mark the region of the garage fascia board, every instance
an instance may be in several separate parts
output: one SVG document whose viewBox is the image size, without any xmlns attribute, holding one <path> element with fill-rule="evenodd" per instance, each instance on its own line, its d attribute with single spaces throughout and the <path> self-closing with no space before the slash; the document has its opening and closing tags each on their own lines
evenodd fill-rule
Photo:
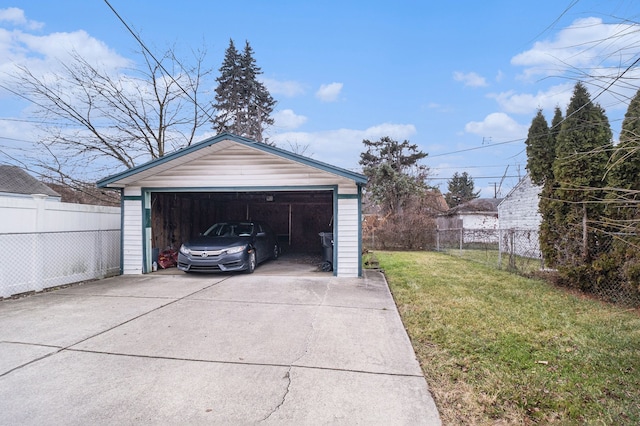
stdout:
<svg viewBox="0 0 640 426">
<path fill-rule="evenodd" d="M 248 192 L 277 191 L 285 192 L 290 191 L 335 191 L 336 194 L 338 190 L 338 185 L 325 185 L 321 186 L 243 186 L 231 187 L 227 186 L 221 187 L 167 187 L 163 188 L 151 187 L 142 187 L 142 193 L 149 192 Z"/>
<path fill-rule="evenodd" d="M 364 175 L 315 160 L 263 143 L 257 142 L 250 139 L 227 133 L 224 133 L 197 143 L 141 165 L 113 175 L 96 182 L 99 188 L 109 187 L 114 188 L 126 186 L 128 180 L 138 174 L 142 179 L 154 174 L 153 169 L 161 171 L 190 161 L 197 151 L 210 147 L 217 148 L 221 150 L 229 146 L 229 142 L 240 144 L 307 166 L 354 181 L 358 185 L 365 185 L 368 181 Z"/>
</svg>

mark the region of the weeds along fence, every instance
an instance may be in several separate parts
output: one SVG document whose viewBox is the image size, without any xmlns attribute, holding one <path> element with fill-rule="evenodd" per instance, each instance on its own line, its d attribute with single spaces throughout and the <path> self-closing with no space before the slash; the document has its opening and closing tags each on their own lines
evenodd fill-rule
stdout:
<svg viewBox="0 0 640 426">
<path fill-rule="evenodd" d="M 387 241 L 373 232 L 364 235 L 363 244 L 365 248 L 375 250 L 401 250 L 416 249 L 436 251 L 512 272 L 523 276 L 544 278 L 555 283 L 571 287 L 595 296 L 602 300 L 625 306 L 640 307 L 640 284 L 613 272 L 603 273 L 600 265 L 585 265 L 586 271 L 578 284 L 568 284 L 561 281 L 557 273 L 546 268 L 539 246 L 539 236 L 537 230 L 507 229 L 433 229 L 424 231 L 424 235 L 420 240 L 423 244 L 419 247 L 402 247 L 403 235 L 397 235 L 395 239 Z M 617 240 L 609 240 L 608 244 L 623 244 Z M 609 250 L 616 250 L 612 245 Z"/>
</svg>

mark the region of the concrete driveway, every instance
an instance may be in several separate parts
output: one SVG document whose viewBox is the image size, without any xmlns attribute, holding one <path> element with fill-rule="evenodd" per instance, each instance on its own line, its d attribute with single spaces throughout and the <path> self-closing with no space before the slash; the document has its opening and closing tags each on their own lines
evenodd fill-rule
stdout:
<svg viewBox="0 0 640 426">
<path fill-rule="evenodd" d="M 192 275 L 167 273 L 138 276 L 120 276 L 19 299 L 0 301 L 0 414 L 3 424 L 25 425 L 146 424 L 440 424 L 439 416 L 383 276 L 368 270 L 365 279 L 343 279 L 299 267 L 283 268 L 279 261 L 259 266 L 254 275 Z"/>
</svg>

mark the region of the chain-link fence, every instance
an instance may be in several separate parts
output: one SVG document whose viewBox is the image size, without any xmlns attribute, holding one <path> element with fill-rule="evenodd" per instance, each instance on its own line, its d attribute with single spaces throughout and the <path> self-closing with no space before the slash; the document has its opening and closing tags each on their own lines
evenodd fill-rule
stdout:
<svg viewBox="0 0 640 426">
<path fill-rule="evenodd" d="M 546 268 L 540 248 L 538 230 L 504 229 L 439 229 L 424 231 L 425 235 L 421 240 L 424 244 L 419 249 L 438 251 L 526 276 L 542 277 L 555 283 L 580 290 L 604 300 L 626 306 L 640 306 L 640 258 L 636 255 L 631 255 L 624 245 L 629 243 L 623 238 L 599 238 L 599 245 L 608 244 L 599 248 L 599 252 L 607 254 L 562 274 Z M 363 238 L 363 244 L 366 249 L 395 249 L 406 250 L 411 248 L 402 246 L 402 240 L 393 240 L 394 246 L 380 238 L 378 234 L 366 233 Z"/>
<path fill-rule="evenodd" d="M 500 229 L 459 229 L 435 230 L 437 243 L 435 250 L 504 269 L 523 274 L 529 274 L 534 271 L 539 270 L 544 267 L 539 247 L 537 231 L 510 229 L 506 230 Z"/>
<path fill-rule="evenodd" d="M 44 289 L 91 279 L 101 278 L 118 274 L 120 270 L 120 229 L 89 231 L 30 233 L 16 233 L 0 234 L 0 246 L 4 247 L 3 259 L 0 263 L 0 297 L 7 297 L 25 292 L 40 291 Z"/>
</svg>

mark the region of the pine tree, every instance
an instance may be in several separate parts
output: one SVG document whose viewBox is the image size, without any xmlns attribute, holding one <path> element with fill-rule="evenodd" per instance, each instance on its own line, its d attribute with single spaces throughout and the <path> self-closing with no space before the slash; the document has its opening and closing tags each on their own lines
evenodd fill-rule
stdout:
<svg viewBox="0 0 640 426">
<path fill-rule="evenodd" d="M 479 197 L 480 191 L 475 192 L 473 178 L 469 176 L 467 172 L 463 172 L 462 174 L 455 172 L 451 179 L 448 182 L 448 191 L 445 195 L 445 199 L 449 207 L 452 208 Z"/>
<path fill-rule="evenodd" d="M 258 67 L 253 56 L 254 52 L 249 43 L 246 42 L 245 49 L 241 58 L 241 66 L 244 76 L 246 99 L 245 97 L 247 114 L 246 121 L 246 133 L 259 142 L 263 142 L 263 131 L 269 126 L 274 124 L 274 119 L 270 117 L 276 103 L 269 93 L 266 87 L 256 78 L 262 73 L 261 68 Z"/>
<path fill-rule="evenodd" d="M 579 81 L 575 86 L 573 95 L 556 139 L 556 154 L 553 163 L 553 174 L 556 186 L 551 197 L 554 211 L 550 218 L 555 222 L 553 226 L 557 231 L 559 240 L 555 242 L 555 248 L 559 250 L 558 261 L 563 264 L 573 266 L 587 263 L 603 248 L 602 244 L 596 244 L 596 237 L 589 225 L 589 221 L 598 221 L 603 213 L 603 205 L 599 203 L 604 197 L 605 174 L 612 146 L 612 133 L 604 110 L 598 105 L 593 103 L 585 86 Z"/>
<path fill-rule="evenodd" d="M 218 113 L 213 121 L 213 126 L 217 133 L 229 132 L 236 134 L 241 134 L 241 122 L 239 119 L 242 109 L 241 96 L 242 78 L 240 64 L 240 57 L 232 39 L 225 53 L 224 60 L 219 70 L 221 75 L 216 79 L 218 85 L 215 90 L 216 94 L 214 107 Z"/>
<path fill-rule="evenodd" d="M 263 137 L 264 130 L 275 122 L 271 116 L 276 103 L 262 82 L 257 79 L 262 73 L 254 58 L 254 52 L 247 40 L 244 50 L 240 55 L 231 39 L 223 63 L 220 69 L 220 75 L 217 79 L 218 85 L 215 98 L 216 103 L 213 107 L 218 111 L 213 123 L 213 128 L 219 133 L 228 132 L 254 139 L 260 142 L 266 142 L 267 138 Z"/>
<path fill-rule="evenodd" d="M 640 199 L 640 89 L 630 103 L 624 118 L 620 135 L 620 139 L 611 157 L 607 177 L 608 189 L 607 200 L 607 212 L 608 224 L 611 231 L 629 235 L 637 234 L 640 227 L 640 208 L 638 207 Z"/>
<path fill-rule="evenodd" d="M 553 162 L 555 155 L 555 144 L 546 120 L 541 110 L 538 110 L 536 115 L 532 121 L 526 141 L 527 167 L 530 176 L 533 183 L 537 185 L 543 185 L 547 179 L 552 179 L 551 171 Z"/>
<path fill-rule="evenodd" d="M 552 126 L 548 130 L 548 142 L 545 150 L 542 150 L 542 160 L 532 160 L 529 156 L 528 163 L 538 161 L 538 175 L 535 183 L 542 186 L 540 194 L 538 208 L 542 218 L 539 233 L 539 239 L 541 251 L 544 259 L 547 265 L 556 265 L 559 251 L 556 248 L 556 242 L 561 239 L 561 234 L 558 228 L 558 223 L 561 222 L 558 216 L 564 205 L 556 200 L 555 192 L 558 186 L 555 181 L 553 173 L 553 163 L 555 159 L 555 148 L 556 142 L 563 120 L 561 109 L 556 106 L 552 122 Z M 536 151 L 530 154 L 528 150 L 528 155 L 533 155 Z"/>
</svg>

